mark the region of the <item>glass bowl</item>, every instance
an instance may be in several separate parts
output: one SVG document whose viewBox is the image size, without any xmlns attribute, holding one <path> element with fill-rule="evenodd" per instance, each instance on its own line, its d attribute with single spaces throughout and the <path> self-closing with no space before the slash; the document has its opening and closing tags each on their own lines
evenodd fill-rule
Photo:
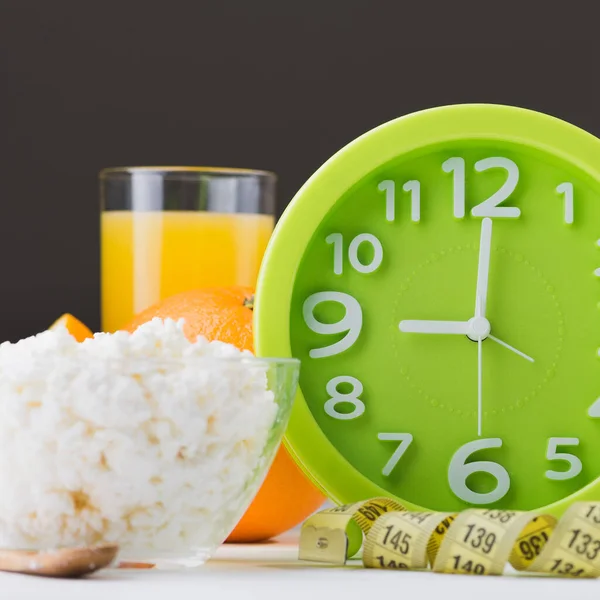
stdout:
<svg viewBox="0 0 600 600">
<path fill-rule="evenodd" d="M 231 532 L 258 491 L 279 446 L 289 418 L 298 382 L 299 360 L 248 357 L 192 357 L 173 360 L 134 358 L 127 360 L 95 359 L 92 365 L 80 357 L 53 357 L 47 355 L 3 362 L 0 372 L 0 496 L 0 547 L 34 550 L 111 543 L 120 545 L 119 561 L 150 562 L 160 566 L 175 565 L 196 566 L 206 561 Z"/>
</svg>

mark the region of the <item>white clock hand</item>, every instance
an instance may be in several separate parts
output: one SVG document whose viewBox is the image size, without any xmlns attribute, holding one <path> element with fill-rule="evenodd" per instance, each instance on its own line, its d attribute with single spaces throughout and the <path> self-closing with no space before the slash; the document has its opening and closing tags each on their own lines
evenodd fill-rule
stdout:
<svg viewBox="0 0 600 600">
<path fill-rule="evenodd" d="M 496 336 L 489 335 L 488 338 L 508 349 L 518 355 L 533 363 L 534 359 L 503 341 L 495 337 Z"/>
<path fill-rule="evenodd" d="M 477 339 L 478 367 L 478 414 L 477 433 L 478 437 L 482 435 L 482 372 L 482 338 Z"/>
<path fill-rule="evenodd" d="M 468 322 L 458 321 L 415 320 L 402 320 L 399 325 L 400 331 L 408 333 L 437 334 L 452 334 L 465 335 L 470 331 Z"/>
<path fill-rule="evenodd" d="M 479 254 L 477 282 L 476 289 L 476 294 L 475 317 L 484 317 L 486 313 L 486 309 L 488 285 L 491 247 L 492 225 L 492 220 L 486 217 L 482 220 Z"/>
<path fill-rule="evenodd" d="M 489 336 L 490 330 L 490 323 L 483 317 L 482 304 L 482 297 L 478 294 L 476 294 L 475 317 L 468 322 L 471 330 L 471 334 L 470 339 L 477 341 L 477 415 L 478 419 L 477 424 L 477 435 L 482 436 L 482 404 L 482 381 L 483 377 L 482 362 L 482 344 L 484 339 Z M 478 275 L 478 287 L 481 279 Z M 481 267 L 481 259 L 480 261 L 480 269 Z"/>
</svg>

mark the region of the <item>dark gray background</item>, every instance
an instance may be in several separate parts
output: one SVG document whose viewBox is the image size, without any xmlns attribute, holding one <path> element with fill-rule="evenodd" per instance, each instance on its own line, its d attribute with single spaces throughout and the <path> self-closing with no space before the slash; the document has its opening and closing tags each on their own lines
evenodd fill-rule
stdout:
<svg viewBox="0 0 600 600">
<path fill-rule="evenodd" d="M 279 198 L 282 209 L 306 178 L 330 155 L 359 134 L 394 117 L 431 106 L 463 102 L 491 102 L 513 104 L 545 111 L 600 135 L 597 18 L 589 12 L 596 2 L 556 4 L 535 0 L 516 2 L 430 2 L 333 0 L 137 1 L 0 0 L 0 252 L 3 283 L 0 310 L 0 339 L 13 339 L 42 330 L 57 316 L 69 310 L 95 328 L 99 327 L 99 280 L 97 171 L 104 166 L 167 164 L 236 166 L 272 169 L 280 175 Z"/>
</svg>

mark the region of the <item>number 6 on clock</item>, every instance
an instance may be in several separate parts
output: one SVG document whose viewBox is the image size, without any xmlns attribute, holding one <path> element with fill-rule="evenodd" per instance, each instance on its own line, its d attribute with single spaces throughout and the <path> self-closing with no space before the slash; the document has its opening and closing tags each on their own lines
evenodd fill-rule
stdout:
<svg viewBox="0 0 600 600">
<path fill-rule="evenodd" d="M 362 327 L 362 310 L 358 301 L 350 295 L 343 292 L 327 291 L 313 294 L 306 299 L 303 306 L 303 315 L 306 325 L 315 333 L 326 335 L 334 335 L 347 332 L 343 339 L 328 346 L 312 349 L 308 352 L 311 358 L 322 358 L 336 355 L 349 349 L 358 340 Z M 314 312 L 316 306 L 325 302 L 335 302 L 344 306 L 346 312 L 343 318 L 335 323 L 324 323 L 316 319 Z"/>
</svg>

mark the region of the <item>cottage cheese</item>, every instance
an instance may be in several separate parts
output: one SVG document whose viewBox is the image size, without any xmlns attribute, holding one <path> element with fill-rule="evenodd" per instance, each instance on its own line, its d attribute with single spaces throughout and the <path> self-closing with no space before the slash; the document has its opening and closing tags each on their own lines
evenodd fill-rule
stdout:
<svg viewBox="0 0 600 600">
<path fill-rule="evenodd" d="M 267 389 L 266 366 L 255 361 L 214 360 L 224 358 L 240 359 L 249 354 L 226 344 L 199 339 L 191 344 L 182 333 L 183 322 L 154 320 L 132 333 L 99 334 L 79 344 L 64 330 L 48 331 L 19 342 L 0 344 L 0 547 L 39 548 L 117 541 L 129 556 L 148 557 L 148 553 L 199 553 L 221 542 L 255 493 L 270 456 L 262 455 L 278 410 L 272 392 Z"/>
</svg>

